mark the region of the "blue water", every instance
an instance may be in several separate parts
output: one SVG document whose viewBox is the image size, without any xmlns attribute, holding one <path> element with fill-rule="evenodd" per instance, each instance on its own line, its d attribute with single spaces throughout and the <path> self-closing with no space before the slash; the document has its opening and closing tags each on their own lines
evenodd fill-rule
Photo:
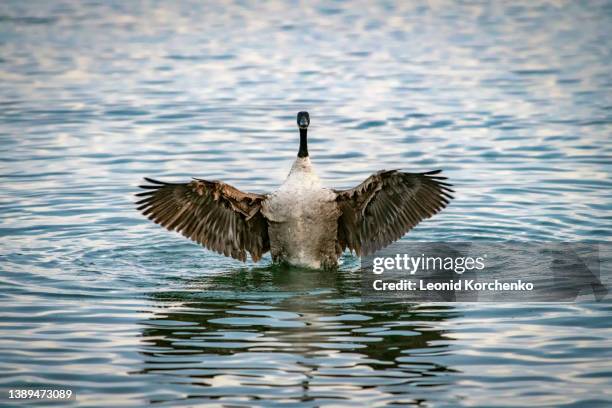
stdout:
<svg viewBox="0 0 612 408">
<path fill-rule="evenodd" d="M 2 1 L 0 9 L 0 389 L 42 386 L 73 387 L 79 406 L 193 406 L 199 404 L 242 406 L 376 406 L 389 404 L 431 406 L 604 406 L 612 404 L 612 304 L 432 304 L 364 303 L 360 300 L 359 258 L 346 254 L 339 272 L 328 273 L 271 267 L 269 255 L 256 265 L 220 257 L 150 223 L 134 210 L 133 194 L 144 175 L 174 181 L 197 177 L 223 180 L 249 192 L 270 192 L 282 182 L 297 151 L 295 112 L 306 109 L 311 113 L 310 154 L 326 186 L 350 187 L 381 167 L 418 171 L 443 168 L 458 190 L 450 208 L 418 226 L 403 239 L 423 241 L 482 240 L 610 242 L 612 219 L 612 89 L 611 2 L 397 2 L 181 2 Z"/>
</svg>

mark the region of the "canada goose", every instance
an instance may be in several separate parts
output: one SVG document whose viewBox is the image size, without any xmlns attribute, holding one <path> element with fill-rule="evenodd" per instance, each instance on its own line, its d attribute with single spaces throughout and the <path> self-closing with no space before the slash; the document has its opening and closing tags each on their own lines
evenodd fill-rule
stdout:
<svg viewBox="0 0 612 408">
<path fill-rule="evenodd" d="M 419 173 L 408 173 L 397 170 L 379 170 L 353 189 L 335 190 L 322 187 L 309 158 L 307 146 L 307 129 L 311 121 L 307 112 L 298 112 L 297 119 L 300 136 L 299 152 L 287 178 L 277 191 L 270 194 L 245 193 L 223 182 L 194 179 L 188 183 L 168 183 L 144 178 L 150 184 L 139 186 L 147 191 L 136 195 L 145 197 L 136 203 L 139 211 L 156 223 L 176 231 L 209 249 L 245 262 L 248 253 L 256 263 L 265 252 L 271 251 L 273 261 L 314 268 L 336 268 L 339 255 L 347 248 L 361 256 L 370 254 L 399 239 L 422 220 L 431 217 L 447 205 L 452 198 L 450 184 L 440 181 L 447 178 L 438 176 L 441 170 Z"/>
</svg>

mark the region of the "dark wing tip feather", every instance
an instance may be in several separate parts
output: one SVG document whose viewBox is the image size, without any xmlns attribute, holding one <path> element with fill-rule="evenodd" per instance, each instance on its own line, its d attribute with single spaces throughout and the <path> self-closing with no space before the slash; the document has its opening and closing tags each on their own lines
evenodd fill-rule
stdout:
<svg viewBox="0 0 612 408">
<path fill-rule="evenodd" d="M 150 183 L 160 185 L 165 185 L 169 183 L 167 183 L 153 179 L 148 177 L 144 177 L 144 181 L 145 180 Z"/>
<path fill-rule="evenodd" d="M 144 177 L 144 180 L 152 184 L 142 184 L 138 186 L 141 189 L 148 190 L 143 192 L 135 193 L 135 196 L 140 197 L 146 196 L 150 196 L 156 194 L 158 190 L 169 183 L 162 182 L 148 177 Z"/>
<path fill-rule="evenodd" d="M 135 196 L 140 197 L 144 197 L 153 195 L 158 191 L 144 191 L 146 192 L 135 193 Z"/>
</svg>

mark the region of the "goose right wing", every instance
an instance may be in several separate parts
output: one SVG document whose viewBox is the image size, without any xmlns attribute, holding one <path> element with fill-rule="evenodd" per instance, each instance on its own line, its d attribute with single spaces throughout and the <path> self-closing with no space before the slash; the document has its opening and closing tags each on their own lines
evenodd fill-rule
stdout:
<svg viewBox="0 0 612 408">
<path fill-rule="evenodd" d="M 430 217 L 442 210 L 452 198 L 450 184 L 443 182 L 446 178 L 438 176 L 441 170 L 424 173 L 407 173 L 396 170 L 387 171 L 383 170 L 374 174 L 353 189 L 337 191 L 337 202 L 342 213 L 338 221 L 338 241 L 342 250 L 347 248 L 359 255 L 368 255 L 399 239 L 422 220 Z"/>
<path fill-rule="evenodd" d="M 260 210 L 262 201 L 267 197 L 263 195 L 243 192 L 223 182 L 195 179 L 189 183 L 178 184 L 161 182 L 153 179 L 144 178 L 149 184 L 139 186 L 147 191 L 135 195 L 145 197 L 137 202 L 138 210 L 154 222 L 163 226 L 170 231 L 174 230 L 209 249 L 245 262 L 248 251 L 254 261 L 258 261 L 270 248 L 267 222 Z"/>
</svg>

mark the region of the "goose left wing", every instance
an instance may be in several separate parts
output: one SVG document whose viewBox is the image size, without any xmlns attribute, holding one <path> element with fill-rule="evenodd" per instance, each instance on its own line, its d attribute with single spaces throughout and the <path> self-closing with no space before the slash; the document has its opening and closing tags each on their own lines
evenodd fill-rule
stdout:
<svg viewBox="0 0 612 408">
<path fill-rule="evenodd" d="M 347 248 L 359 255 L 368 255 L 399 239 L 422 220 L 430 217 L 442 210 L 452 198 L 450 184 L 443 182 L 447 177 L 438 176 L 441 170 L 422 173 L 407 173 L 396 170 L 383 170 L 372 175 L 355 188 L 347 190 L 335 190 L 337 196 L 336 200 L 341 211 L 338 223 L 338 243 L 342 251 Z"/>
<path fill-rule="evenodd" d="M 145 197 L 136 202 L 140 211 L 151 220 L 171 231 L 173 230 L 211 250 L 242 261 L 246 261 L 247 251 L 256 263 L 270 248 L 267 222 L 261 211 L 261 203 L 266 197 L 265 195 L 243 192 L 228 184 L 218 181 L 195 179 L 188 183 L 179 184 L 162 182 L 145 177 L 148 184 L 139 186 L 147 191 L 135 195 Z"/>
</svg>

